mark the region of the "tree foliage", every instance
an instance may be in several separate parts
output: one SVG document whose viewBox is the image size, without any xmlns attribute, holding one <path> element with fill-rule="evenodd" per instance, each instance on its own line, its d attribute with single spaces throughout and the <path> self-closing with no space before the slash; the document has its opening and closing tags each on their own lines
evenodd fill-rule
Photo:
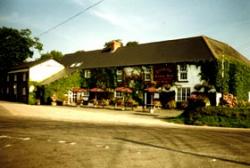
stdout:
<svg viewBox="0 0 250 168">
<path fill-rule="evenodd" d="M 65 94 L 71 89 L 75 87 L 81 87 L 82 83 L 82 79 L 81 74 L 79 71 L 77 71 L 70 74 L 70 73 L 64 76 L 65 77 L 61 79 L 53 82 L 44 86 L 45 90 L 45 97 L 46 99 L 54 94 L 55 94 L 58 99 L 63 100 L 65 98 Z"/>
<path fill-rule="evenodd" d="M 52 58 L 58 61 L 60 61 L 63 57 L 63 56 L 62 52 L 54 50 L 51 51 L 41 55 L 40 59 L 45 59 Z"/>
<path fill-rule="evenodd" d="M 12 28 L 3 27 L 1 28 L 0 29 L 0 66 L 1 70 L 5 70 L 11 67 L 21 63 L 28 58 L 32 58 L 33 54 L 33 49 L 35 49 L 39 51 L 41 51 L 43 45 L 40 43 L 38 38 L 34 37 L 31 36 L 31 31 L 28 29 L 17 30 Z"/>
<path fill-rule="evenodd" d="M 209 84 L 214 86 L 216 89 L 218 91 L 226 93 L 231 93 L 236 96 L 240 100 L 247 100 L 248 98 L 248 93 L 250 90 L 250 65 L 242 62 L 241 61 L 231 60 L 229 59 L 224 61 L 224 78 L 222 78 L 222 64 L 221 60 L 219 60 L 212 62 L 204 62 L 201 67 L 201 79 L 206 80 Z"/>
<path fill-rule="evenodd" d="M 140 44 L 136 41 L 129 41 L 131 42 L 127 42 L 126 46 L 136 46 Z"/>
</svg>

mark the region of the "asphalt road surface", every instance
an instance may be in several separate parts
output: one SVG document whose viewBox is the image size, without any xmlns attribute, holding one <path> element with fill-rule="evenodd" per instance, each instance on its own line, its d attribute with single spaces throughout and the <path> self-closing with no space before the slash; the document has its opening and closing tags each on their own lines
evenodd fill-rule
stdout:
<svg viewBox="0 0 250 168">
<path fill-rule="evenodd" d="M 144 126 L 129 124 L 113 124 L 112 122 L 103 124 L 99 122 L 97 123 L 66 121 L 56 121 L 48 119 L 19 117 L 10 115 L 1 115 L 0 120 L 0 167 L 5 168 L 88 168 L 171 168 L 190 168 L 212 168 L 216 167 L 221 168 L 227 168 L 250 167 L 250 129 L 227 129 L 203 127 L 196 127 L 174 126 L 170 125 L 164 126 Z M 9 111 L 7 109 L 2 109 L 0 103 L 0 110 L 2 114 Z"/>
</svg>

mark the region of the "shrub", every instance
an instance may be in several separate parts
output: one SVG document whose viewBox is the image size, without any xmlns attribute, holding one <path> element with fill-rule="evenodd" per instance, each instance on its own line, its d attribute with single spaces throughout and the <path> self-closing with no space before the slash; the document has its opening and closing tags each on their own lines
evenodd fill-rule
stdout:
<svg viewBox="0 0 250 168">
<path fill-rule="evenodd" d="M 170 109 L 175 109 L 176 107 L 176 101 L 175 100 L 171 100 L 167 103 L 167 107 Z"/>
<path fill-rule="evenodd" d="M 131 98 L 127 100 L 126 105 L 126 106 L 131 107 L 136 107 L 140 104 L 133 99 Z"/>
<path fill-rule="evenodd" d="M 181 101 L 183 102 L 178 102 L 176 103 L 177 109 L 179 109 L 183 110 L 187 108 L 188 106 L 188 101 Z"/>
<path fill-rule="evenodd" d="M 188 99 L 188 108 L 191 109 L 195 109 L 199 107 L 204 107 L 209 104 L 209 100 L 206 96 L 199 94 L 192 94 Z"/>
<path fill-rule="evenodd" d="M 158 100 L 154 100 L 153 104 L 154 104 L 155 107 L 161 107 L 162 105 L 160 101 Z"/>
<path fill-rule="evenodd" d="M 227 94 L 229 93 L 225 94 L 224 94 L 222 99 L 221 102 L 222 105 L 225 105 L 232 108 L 233 106 L 234 108 L 237 104 L 237 98 L 231 94 Z"/>
<path fill-rule="evenodd" d="M 109 104 L 109 100 L 107 99 L 103 99 L 100 101 L 100 105 L 103 106 L 108 106 Z"/>
<path fill-rule="evenodd" d="M 203 125 L 219 126 L 234 127 L 245 127 L 249 128 L 250 126 L 250 107 L 237 107 L 233 108 L 227 107 L 198 107 L 200 108 L 193 109 L 189 109 L 185 110 L 183 114 L 180 116 L 184 118 L 184 123 L 188 124 Z"/>
<path fill-rule="evenodd" d="M 237 107 L 250 107 L 250 102 L 242 100 L 240 100 L 239 102 L 238 100 Z"/>
</svg>

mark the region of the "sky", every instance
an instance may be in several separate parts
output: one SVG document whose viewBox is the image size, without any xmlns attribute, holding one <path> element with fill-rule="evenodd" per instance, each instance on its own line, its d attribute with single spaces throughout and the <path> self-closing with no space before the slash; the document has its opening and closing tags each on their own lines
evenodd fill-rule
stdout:
<svg viewBox="0 0 250 168">
<path fill-rule="evenodd" d="M 33 36 L 39 37 L 44 46 L 42 53 L 45 53 L 54 50 L 60 51 L 65 54 L 75 52 L 81 50 L 88 51 L 103 48 L 105 42 L 120 38 L 125 45 L 129 41 L 137 41 L 140 43 L 144 43 L 168 40 L 203 35 L 210 37 L 228 44 L 250 59 L 250 0 L 104 0 L 99 4 L 58 27 L 44 34 L 40 35 L 42 33 L 72 16 L 84 10 L 90 6 L 101 0 L 0 0 L 0 27 L 4 26 L 19 29 L 30 29 Z M 40 57 L 37 52 L 34 57 Z"/>
</svg>

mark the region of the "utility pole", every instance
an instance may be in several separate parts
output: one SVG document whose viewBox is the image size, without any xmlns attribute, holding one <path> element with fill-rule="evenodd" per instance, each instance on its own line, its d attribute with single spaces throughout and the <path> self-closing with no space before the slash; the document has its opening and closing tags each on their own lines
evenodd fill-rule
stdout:
<svg viewBox="0 0 250 168">
<path fill-rule="evenodd" d="M 221 79 L 222 77 L 221 82 L 221 89 L 222 95 L 221 97 L 222 99 L 221 98 L 222 102 L 223 104 L 224 89 L 224 83 L 225 69 L 224 62 L 225 64 L 224 52 L 224 50 L 222 55 L 221 70 Z"/>
</svg>

